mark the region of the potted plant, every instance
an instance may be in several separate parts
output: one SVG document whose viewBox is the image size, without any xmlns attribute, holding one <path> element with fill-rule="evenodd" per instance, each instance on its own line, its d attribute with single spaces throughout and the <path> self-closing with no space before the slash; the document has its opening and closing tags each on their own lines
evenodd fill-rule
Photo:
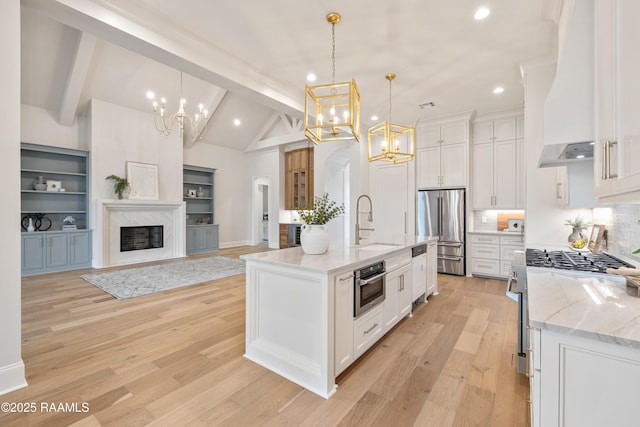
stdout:
<svg viewBox="0 0 640 427">
<path fill-rule="evenodd" d="M 299 217 L 304 223 L 301 229 L 300 240 L 303 250 L 307 254 L 322 254 L 327 251 L 329 244 L 329 240 L 327 224 L 328 222 L 344 212 L 344 205 L 339 205 L 334 201 L 329 200 L 328 193 L 324 193 L 322 197 L 315 197 L 312 210 L 298 210 Z"/>
<path fill-rule="evenodd" d="M 114 185 L 114 193 L 117 195 L 118 199 L 123 199 L 127 195 L 130 190 L 130 185 L 127 179 L 119 177 L 115 175 L 111 175 L 107 177 L 106 176 L 106 180 L 112 180 Z"/>
<path fill-rule="evenodd" d="M 586 238 L 581 231 L 589 227 L 591 223 L 583 219 L 581 215 L 577 215 L 573 220 L 569 219 L 565 220 L 565 225 L 570 225 L 573 229 L 572 233 L 569 235 L 568 240 L 571 243 L 580 240 L 584 241 Z"/>
</svg>

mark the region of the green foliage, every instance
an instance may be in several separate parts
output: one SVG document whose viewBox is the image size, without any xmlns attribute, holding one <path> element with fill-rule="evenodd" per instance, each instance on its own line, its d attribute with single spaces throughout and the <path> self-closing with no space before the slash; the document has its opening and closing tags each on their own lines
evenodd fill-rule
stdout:
<svg viewBox="0 0 640 427">
<path fill-rule="evenodd" d="M 575 219 L 571 220 L 572 219 L 568 219 L 565 221 L 565 225 L 568 225 L 574 228 L 586 229 L 587 228 L 591 225 L 591 222 L 587 221 L 584 220 L 581 216 L 582 215 L 577 215 Z"/>
<path fill-rule="evenodd" d="M 114 192 L 117 196 L 119 200 L 123 198 L 123 194 L 126 189 L 130 188 L 130 184 L 126 178 L 122 178 L 115 175 L 111 175 L 107 177 L 106 176 L 106 180 L 113 180 L 114 184 Z"/>
<path fill-rule="evenodd" d="M 325 224 L 345 211 L 344 205 L 339 205 L 334 201 L 329 200 L 328 193 L 324 193 L 322 197 L 315 197 L 313 208 L 312 210 L 298 210 L 301 219 L 304 223 L 309 224 L 323 225 Z"/>
</svg>

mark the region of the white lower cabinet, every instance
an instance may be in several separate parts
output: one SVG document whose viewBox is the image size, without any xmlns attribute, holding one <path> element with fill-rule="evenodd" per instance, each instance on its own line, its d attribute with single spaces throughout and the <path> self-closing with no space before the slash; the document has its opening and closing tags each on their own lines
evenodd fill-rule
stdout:
<svg viewBox="0 0 640 427">
<path fill-rule="evenodd" d="M 427 243 L 427 292 L 425 296 L 426 298 L 430 295 L 438 295 L 437 274 L 437 242 L 438 241 L 434 240 Z"/>
<path fill-rule="evenodd" d="M 353 343 L 354 353 L 354 361 L 368 349 L 384 334 L 383 323 L 383 304 L 380 304 L 369 311 L 353 322 L 353 331 L 354 339 Z"/>
<path fill-rule="evenodd" d="M 633 348 L 551 331 L 534 329 L 532 337 L 532 362 L 530 366 L 531 404 L 532 425 L 548 427 L 559 426 L 627 426 L 638 425 L 637 400 L 640 393 L 640 350 Z"/>
<path fill-rule="evenodd" d="M 524 240 L 521 234 L 514 235 L 471 234 L 471 270 L 472 274 L 477 275 L 504 278 L 508 277 L 510 273 L 513 257 L 516 250 L 524 250 Z"/>
<path fill-rule="evenodd" d="M 384 331 L 385 333 L 398 323 L 400 319 L 410 314 L 412 306 L 412 265 L 408 263 L 387 274 L 385 285 L 386 286 L 384 306 Z"/>
<path fill-rule="evenodd" d="M 335 353 L 334 374 L 337 376 L 354 361 L 354 317 L 354 275 L 352 270 L 348 270 L 336 275 L 334 279 L 335 285 Z"/>
<path fill-rule="evenodd" d="M 334 366 L 333 370 L 335 377 L 341 373 L 405 316 L 410 316 L 412 307 L 412 277 L 411 250 L 385 259 L 385 265 L 388 272 L 385 281 L 385 301 L 354 319 L 354 307 L 355 301 L 353 269 L 346 270 L 333 275 L 334 293 Z M 433 283 L 428 282 L 432 292 L 437 294 L 437 277 L 433 277 Z M 435 257 L 436 251 L 435 241 L 428 243 L 428 248 Z M 431 269 L 436 270 L 435 261 Z"/>
</svg>

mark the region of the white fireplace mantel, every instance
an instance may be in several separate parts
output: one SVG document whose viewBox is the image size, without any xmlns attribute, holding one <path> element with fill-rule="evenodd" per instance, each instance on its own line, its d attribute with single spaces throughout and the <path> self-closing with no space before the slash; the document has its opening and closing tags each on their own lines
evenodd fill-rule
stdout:
<svg viewBox="0 0 640 427">
<path fill-rule="evenodd" d="M 126 200 L 101 199 L 96 201 L 96 221 L 95 226 L 97 242 L 94 246 L 95 253 L 93 259 L 95 268 L 99 268 L 182 257 L 186 256 L 185 251 L 185 203 L 181 201 Z M 150 225 L 162 225 L 164 229 L 163 248 L 158 248 L 136 251 L 120 252 L 120 227 L 127 226 L 148 226 Z"/>
</svg>

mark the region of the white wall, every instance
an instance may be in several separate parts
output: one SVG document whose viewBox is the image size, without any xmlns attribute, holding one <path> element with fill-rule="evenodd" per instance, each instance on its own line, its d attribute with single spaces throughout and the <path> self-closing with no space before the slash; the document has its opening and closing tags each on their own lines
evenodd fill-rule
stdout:
<svg viewBox="0 0 640 427">
<path fill-rule="evenodd" d="M 88 150 L 88 142 L 86 136 L 80 134 L 81 130 L 77 119 L 72 126 L 64 126 L 59 124 L 57 120 L 57 112 L 47 110 L 33 106 L 27 105 L 21 105 L 21 138 L 22 142 L 73 149 Z"/>
<path fill-rule="evenodd" d="M 126 177 L 126 162 L 131 161 L 158 165 L 159 187 L 159 200 L 170 201 L 182 201 L 182 180 L 183 150 L 179 132 L 175 131 L 168 137 L 163 136 L 154 128 L 152 115 L 92 98 L 90 108 L 90 139 L 89 144 L 90 154 L 91 185 L 92 201 L 99 199 L 115 199 L 112 182 L 105 179 L 110 174 Z"/>
<path fill-rule="evenodd" d="M 214 223 L 219 225 L 219 239 L 221 248 L 249 244 L 251 236 L 248 225 L 250 206 L 250 182 L 247 178 L 249 161 L 247 155 L 240 151 L 208 144 L 198 141 L 192 148 L 184 149 L 184 155 L 183 159 L 185 164 L 212 168 L 216 169 L 215 180 Z M 269 213 L 269 218 L 277 218 L 277 202 L 275 202 L 276 209 L 274 214 Z M 272 198 L 273 189 L 278 188 L 270 186 L 269 197 Z"/>
<path fill-rule="evenodd" d="M 105 179 L 112 174 L 126 178 L 126 162 L 131 161 L 158 165 L 158 180 L 159 200 L 168 201 L 182 201 L 182 164 L 183 155 L 182 142 L 178 131 L 167 137 L 160 134 L 153 124 L 153 117 L 149 114 L 92 98 L 88 113 L 85 118 L 88 138 L 90 189 L 90 227 L 94 230 L 92 242 L 94 258 L 93 265 L 100 266 L 99 256 L 102 252 L 102 232 L 97 230 L 96 220 L 97 199 L 116 199 L 113 189 L 113 182 Z"/>
<path fill-rule="evenodd" d="M 20 245 L 20 191 L 20 119 L 20 0 L 4 0 L 0 6 L 3 21 L 0 27 L 0 43 L 3 60 L 3 77 L 0 81 L 0 91 L 3 101 L 0 106 L 0 126 L 2 130 L 0 165 L 0 182 L 2 182 L 2 199 L 3 207 L 0 211 L 0 226 L 3 242 L 0 246 L 0 265 L 2 272 L 2 282 L 0 289 L 0 395 L 11 391 L 26 386 L 24 365 L 21 359 L 21 310 Z"/>
<path fill-rule="evenodd" d="M 278 147 L 269 150 L 260 152 L 253 152 L 248 154 L 248 168 L 244 178 L 238 181 L 238 186 L 235 198 L 244 200 L 240 203 L 251 203 L 241 210 L 236 208 L 231 212 L 236 219 L 237 225 L 248 233 L 252 231 L 251 225 L 257 221 L 256 214 L 262 210 L 262 201 L 258 196 L 257 185 L 265 183 L 264 178 L 268 179 L 269 184 L 269 209 L 268 214 L 270 219 L 269 224 L 268 239 L 270 248 L 279 248 L 279 224 L 280 212 L 284 207 L 284 196 L 285 192 L 284 185 L 284 151 Z M 247 237 L 247 244 L 251 244 L 252 241 L 250 233 Z"/>
</svg>

